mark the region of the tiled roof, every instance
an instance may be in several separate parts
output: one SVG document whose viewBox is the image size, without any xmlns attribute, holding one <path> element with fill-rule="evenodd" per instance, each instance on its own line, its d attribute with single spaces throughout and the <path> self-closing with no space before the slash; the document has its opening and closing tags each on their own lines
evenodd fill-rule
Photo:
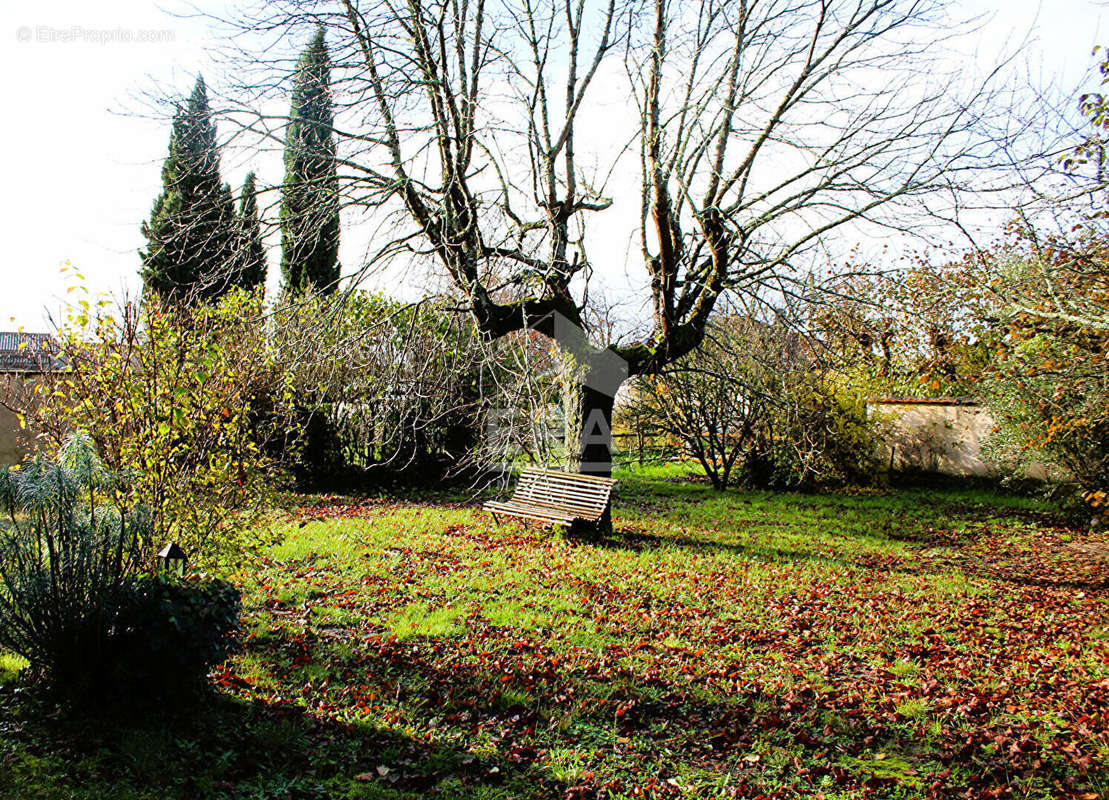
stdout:
<svg viewBox="0 0 1109 800">
<path fill-rule="evenodd" d="M 0 331 L 0 372 L 26 372 L 39 373 L 57 368 L 59 362 L 57 356 L 58 347 L 52 337 L 47 334 Z"/>
</svg>

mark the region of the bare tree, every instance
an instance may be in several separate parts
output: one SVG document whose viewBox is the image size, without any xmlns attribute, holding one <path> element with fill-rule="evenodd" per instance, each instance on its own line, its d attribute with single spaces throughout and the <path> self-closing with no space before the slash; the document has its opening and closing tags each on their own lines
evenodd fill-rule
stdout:
<svg viewBox="0 0 1109 800">
<path fill-rule="evenodd" d="M 651 376 L 641 376 L 632 383 L 631 401 L 617 413 L 637 421 L 637 433 L 650 437 L 669 436 L 681 442 L 685 451 L 696 460 L 715 489 L 724 490 L 733 482 L 733 471 L 764 440 L 781 393 L 776 391 L 785 373 L 797 371 L 786 325 L 770 324 L 740 315 L 717 320 L 711 326 L 701 347 Z"/>
<path fill-rule="evenodd" d="M 781 290 L 836 230 L 856 223 L 910 231 L 923 215 L 946 216 L 978 174 L 992 174 L 1005 145 L 979 135 L 983 115 L 998 113 L 992 94 L 980 86 L 958 95 L 956 76 L 939 74 L 940 55 L 954 29 L 942 0 L 557 0 L 285 0 L 236 19 L 251 67 L 242 69 L 237 118 L 245 131 L 280 140 L 280 120 L 260 111 L 281 86 L 282 58 L 257 49 L 258 36 L 325 30 L 332 57 L 340 181 L 345 205 L 362 208 L 379 219 L 374 261 L 398 254 L 426 261 L 449 280 L 485 336 L 495 338 L 528 328 L 553 336 L 581 367 L 582 471 L 610 472 L 610 429 L 614 392 L 627 376 L 656 373 L 700 344 L 719 297 L 731 291 L 758 295 L 767 285 Z M 639 152 L 640 249 L 649 284 L 651 314 L 631 342 L 591 341 L 586 312 L 594 267 L 588 245 L 608 234 L 605 210 L 624 198 L 608 196 L 613 177 Z M 611 86 L 621 84 L 626 105 L 613 109 Z"/>
</svg>

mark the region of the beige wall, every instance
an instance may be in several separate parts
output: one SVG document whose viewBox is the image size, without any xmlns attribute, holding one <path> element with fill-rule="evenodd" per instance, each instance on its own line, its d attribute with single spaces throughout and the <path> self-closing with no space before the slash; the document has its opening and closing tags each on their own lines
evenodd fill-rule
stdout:
<svg viewBox="0 0 1109 800">
<path fill-rule="evenodd" d="M 1008 470 L 988 461 L 982 455 L 982 445 L 996 424 L 986 408 L 976 405 L 964 404 L 873 402 L 868 405 L 868 412 L 888 422 L 889 428 L 884 456 L 886 462 L 894 470 L 923 470 L 958 476 L 998 477 Z M 1022 469 L 1023 477 L 1045 479 L 1051 476 L 1042 464 L 1032 463 Z"/>
<path fill-rule="evenodd" d="M 22 462 L 26 449 L 22 446 L 18 421 L 15 414 L 4 408 L 0 408 L 0 467 Z"/>
<path fill-rule="evenodd" d="M 0 466 L 15 464 L 21 463 L 28 454 L 25 432 L 19 426 L 18 418 L 12 411 L 0 406 Z M 6 396 L 21 395 L 26 385 L 33 380 L 18 374 L 0 374 L 0 392 Z"/>
</svg>

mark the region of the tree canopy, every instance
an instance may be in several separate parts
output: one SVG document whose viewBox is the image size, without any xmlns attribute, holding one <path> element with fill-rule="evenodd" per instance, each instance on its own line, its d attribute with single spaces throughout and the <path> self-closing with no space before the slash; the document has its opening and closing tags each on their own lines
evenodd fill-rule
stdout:
<svg viewBox="0 0 1109 800">
<path fill-rule="evenodd" d="M 185 104 L 175 114 L 168 154 L 162 169 L 163 191 L 156 200 L 149 220 L 141 226 L 148 245 L 141 253 L 144 288 L 157 293 L 176 303 L 215 299 L 234 284 L 233 262 L 236 246 L 233 203 L 230 188 L 220 180 L 220 153 L 204 80 L 201 75 Z"/>
<path fill-rule="evenodd" d="M 393 255 L 421 262 L 448 282 L 487 337 L 530 328 L 551 336 L 582 365 L 582 462 L 607 471 L 612 394 L 627 376 L 655 373 L 699 346 L 721 295 L 788 291 L 837 230 L 856 223 L 910 233 L 925 215 L 944 216 L 975 177 L 1004 163 L 1006 142 L 981 127 L 996 110 L 988 81 L 973 86 L 941 70 L 945 41 L 957 33 L 948 2 L 883 0 L 701 0 L 689 4 L 663 0 L 526 0 L 522 3 L 340 1 L 269 5 L 240 24 L 254 34 L 315 30 L 316 37 L 299 65 L 289 131 L 305 130 L 344 168 L 337 179 L 341 203 L 357 207 L 376 223 L 370 268 Z M 615 208 L 638 208 L 639 262 L 645 275 L 645 312 L 632 336 L 614 340 L 589 325 L 592 277 L 611 266 L 597 262 L 597 242 L 612 235 Z M 262 118 L 257 99 L 284 90 L 275 62 L 243 50 L 255 69 L 244 72 L 243 110 Z M 322 112 L 325 85 L 343 94 L 343 125 L 315 117 L 302 123 L 309 94 Z"/>
<path fill-rule="evenodd" d="M 296 67 L 285 140 L 285 176 L 281 209 L 282 243 L 282 271 L 285 287 L 294 290 L 312 288 L 327 293 L 335 291 L 340 273 L 338 258 L 339 234 L 339 203 L 330 90 L 330 61 L 322 26 L 303 52 Z"/>
<path fill-rule="evenodd" d="M 236 254 L 238 261 L 236 268 L 236 284 L 250 291 L 265 284 L 267 267 L 257 200 L 256 174 L 252 171 L 247 174 L 241 191 L 237 218 L 239 239 L 237 243 Z"/>
</svg>

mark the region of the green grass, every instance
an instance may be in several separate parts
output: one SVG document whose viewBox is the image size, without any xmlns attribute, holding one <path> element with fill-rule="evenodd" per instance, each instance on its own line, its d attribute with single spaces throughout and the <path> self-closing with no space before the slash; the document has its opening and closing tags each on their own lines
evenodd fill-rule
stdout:
<svg viewBox="0 0 1109 800">
<path fill-rule="evenodd" d="M 906 798 L 926 796 L 1102 797 L 1109 786 L 1109 622 L 1104 561 L 1074 555 L 1067 542 L 1087 535 L 1064 527 L 1042 501 L 979 490 L 912 490 L 829 495 L 715 492 L 677 467 L 623 473 L 612 538 L 582 541 L 514 523 L 501 526 L 456 497 L 434 502 L 372 502 L 336 518 L 327 504 L 290 517 L 261 559 L 235 577 L 245 588 L 245 650 L 212 677 L 218 692 L 200 713 L 112 724 L 59 717 L 25 693 L 15 694 L 17 663 L 0 658 L 4 735 L 0 742 L 0 797 L 392 798 L 397 797 L 747 797 Z"/>
<path fill-rule="evenodd" d="M 18 656 L 12 654 L 0 652 L 0 685 L 6 684 L 14 681 L 17 677 L 19 672 L 28 665 L 26 660 Z"/>
</svg>

